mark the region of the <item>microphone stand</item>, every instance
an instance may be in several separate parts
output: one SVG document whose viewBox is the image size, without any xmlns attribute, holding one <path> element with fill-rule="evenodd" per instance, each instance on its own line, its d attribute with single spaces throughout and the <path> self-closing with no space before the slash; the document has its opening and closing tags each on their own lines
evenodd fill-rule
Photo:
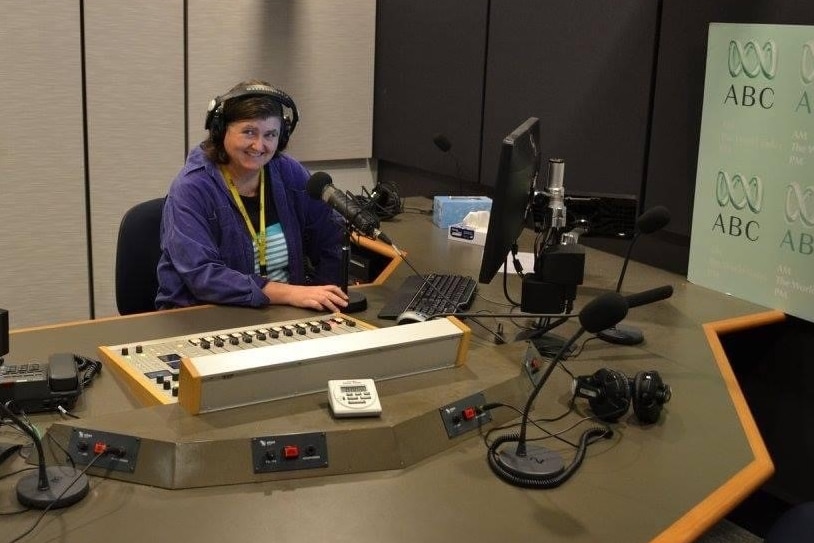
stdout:
<svg viewBox="0 0 814 543">
<path fill-rule="evenodd" d="M 636 232 L 628 248 L 616 288 L 616 293 L 620 293 L 622 285 L 634 246 L 641 234 L 652 233 L 662 228 L 669 223 L 670 215 L 666 207 L 662 206 L 656 206 L 644 212 L 636 221 Z M 628 345 L 636 345 L 644 342 L 644 337 L 640 328 L 618 324 L 617 325 L 601 331 L 596 336 L 609 343 Z"/>
<path fill-rule="evenodd" d="M 609 434 L 605 428 L 592 428 L 583 433 L 576 455 L 567 468 L 559 452 L 528 443 L 526 434 L 533 403 L 553 371 L 576 341 L 587 331 L 594 333 L 621 321 L 627 313 L 628 307 L 626 300 L 617 293 L 606 293 L 588 303 L 579 313 L 580 329 L 566 341 L 544 371 L 531 392 L 523 409 L 519 433 L 499 437 L 491 444 L 487 458 L 490 467 L 497 476 L 512 485 L 530 488 L 553 488 L 565 482 L 576 470 L 584 458 L 587 446 L 593 437 L 604 436 L 608 438 Z M 517 445 L 514 450 L 507 448 L 499 449 L 502 444 L 516 441 Z"/>
<path fill-rule="evenodd" d="M 20 479 L 17 485 L 17 496 L 19 503 L 29 508 L 44 509 L 56 509 L 70 506 L 82 500 L 89 493 L 89 482 L 87 476 L 72 467 L 66 466 L 46 466 L 45 458 L 41 440 L 31 427 L 16 416 L 6 404 L 0 403 L 0 411 L 13 422 L 15 426 L 28 435 L 34 444 L 38 457 L 38 463 L 37 472 L 28 475 Z"/>
<path fill-rule="evenodd" d="M 346 221 L 344 231 L 343 242 L 341 250 L 342 254 L 341 258 L 342 262 L 341 267 L 341 283 L 340 287 L 344 293 L 348 296 L 348 304 L 341 312 L 350 314 L 367 310 L 368 305 L 366 296 L 357 290 L 349 290 L 349 269 L 351 249 L 351 226 L 349 221 Z"/>
<path fill-rule="evenodd" d="M 642 330 L 636 327 L 619 323 L 619 324 L 601 331 L 596 336 L 609 343 L 627 345 L 636 345 L 642 343 L 644 339 Z M 627 251 L 615 292 L 620 293 L 622 284 L 632 252 L 633 248 L 642 232 L 637 232 L 632 239 Z"/>
</svg>

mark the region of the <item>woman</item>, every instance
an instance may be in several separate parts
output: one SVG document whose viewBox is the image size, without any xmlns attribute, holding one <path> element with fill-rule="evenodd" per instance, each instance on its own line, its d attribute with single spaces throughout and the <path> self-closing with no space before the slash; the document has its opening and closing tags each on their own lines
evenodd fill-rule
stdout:
<svg viewBox="0 0 814 543">
<path fill-rule="evenodd" d="M 341 279 L 341 231 L 334 212 L 322 201 L 310 198 L 304 190 L 310 174 L 299 162 L 282 153 L 298 120 L 296 105 L 286 94 L 262 81 L 249 81 L 237 85 L 210 104 L 205 127 L 209 130 L 209 138 L 189 153 L 184 167 L 171 184 L 164 207 L 161 232 L 162 255 L 158 267 L 159 289 L 155 305 L 160 309 L 207 303 L 258 306 L 278 304 L 336 312 L 346 306 L 347 297 L 337 285 Z M 284 107 L 291 110 L 292 118 L 284 117 Z"/>
</svg>

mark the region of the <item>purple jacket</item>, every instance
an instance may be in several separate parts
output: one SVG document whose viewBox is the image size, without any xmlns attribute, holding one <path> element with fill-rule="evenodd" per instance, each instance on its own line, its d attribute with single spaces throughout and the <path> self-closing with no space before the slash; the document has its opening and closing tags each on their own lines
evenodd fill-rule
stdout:
<svg viewBox="0 0 814 543">
<path fill-rule="evenodd" d="M 216 164 L 210 161 L 197 146 L 189 153 L 185 166 L 171 184 L 164 207 L 161 229 L 161 257 L 157 268 L 159 287 L 155 307 L 162 309 L 206 303 L 252 306 L 264 306 L 271 302 L 261 290 L 268 280 L 254 273 L 254 255 L 252 243 L 241 214 L 236 206 Z M 268 163 L 267 170 L 280 223 L 288 246 L 289 262 L 289 282 L 293 284 L 339 284 L 341 280 L 341 252 L 342 226 L 337 214 L 321 201 L 312 198 L 304 191 L 310 173 L 298 162 L 285 154 L 278 154 Z M 305 256 L 316 269 L 306 278 Z"/>
</svg>

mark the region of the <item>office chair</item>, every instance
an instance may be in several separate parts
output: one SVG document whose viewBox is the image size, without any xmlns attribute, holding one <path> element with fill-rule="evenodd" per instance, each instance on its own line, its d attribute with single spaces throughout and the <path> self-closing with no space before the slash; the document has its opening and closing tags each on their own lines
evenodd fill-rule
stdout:
<svg viewBox="0 0 814 543">
<path fill-rule="evenodd" d="M 812 541 L 812 533 L 814 533 L 814 502 L 804 502 L 794 506 L 783 514 L 779 518 L 770 529 L 765 539 L 765 543 L 806 543 Z"/>
<path fill-rule="evenodd" d="M 116 302 L 119 313 L 123 315 L 155 311 L 155 300 L 158 288 L 158 283 L 156 270 L 160 255 L 160 227 L 165 197 L 161 197 L 140 203 L 132 207 L 124 214 L 119 229 L 117 244 L 115 275 Z"/>
</svg>

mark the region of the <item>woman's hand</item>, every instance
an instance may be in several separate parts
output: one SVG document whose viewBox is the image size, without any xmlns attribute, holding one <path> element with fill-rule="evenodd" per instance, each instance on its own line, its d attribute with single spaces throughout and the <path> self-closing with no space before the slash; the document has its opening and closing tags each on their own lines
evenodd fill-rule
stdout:
<svg viewBox="0 0 814 543">
<path fill-rule="evenodd" d="M 286 305 L 317 310 L 326 310 L 332 312 L 340 312 L 347 304 L 348 297 L 338 286 L 332 285 L 304 286 L 273 282 L 268 282 L 262 290 L 269 299 L 271 304 L 278 305 Z"/>
</svg>

